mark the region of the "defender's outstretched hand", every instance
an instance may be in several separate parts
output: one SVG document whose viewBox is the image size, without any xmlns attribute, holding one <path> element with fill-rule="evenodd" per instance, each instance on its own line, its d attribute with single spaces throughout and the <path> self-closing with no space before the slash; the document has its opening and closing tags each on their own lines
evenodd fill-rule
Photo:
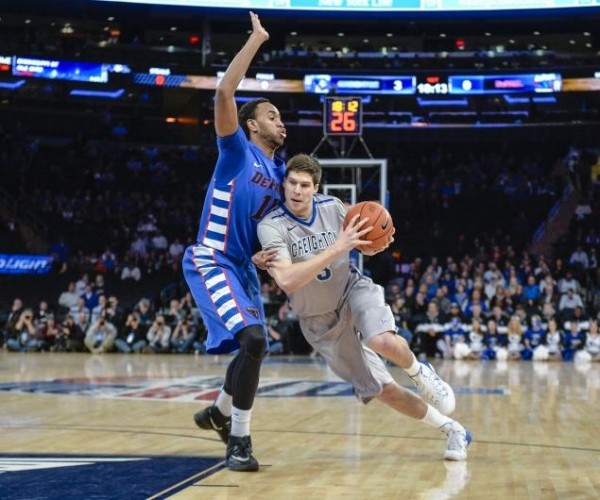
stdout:
<svg viewBox="0 0 600 500">
<path fill-rule="evenodd" d="M 251 18 L 253 34 L 260 36 L 265 41 L 269 39 L 269 33 L 265 30 L 260 21 L 258 15 L 251 11 L 249 12 Z"/>
</svg>

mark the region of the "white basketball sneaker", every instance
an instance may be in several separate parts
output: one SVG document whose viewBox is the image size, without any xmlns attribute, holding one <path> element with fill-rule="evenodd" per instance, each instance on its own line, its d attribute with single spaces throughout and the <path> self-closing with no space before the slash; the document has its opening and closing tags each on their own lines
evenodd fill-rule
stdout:
<svg viewBox="0 0 600 500">
<path fill-rule="evenodd" d="M 452 421 L 442 426 L 440 429 L 447 437 L 447 446 L 444 455 L 445 460 L 457 461 L 466 460 L 467 456 L 467 448 L 472 440 L 472 434 L 456 421 Z"/>
<path fill-rule="evenodd" d="M 445 415 L 451 414 L 455 409 L 456 404 L 454 392 L 451 387 L 438 376 L 431 365 L 426 362 L 421 362 L 421 366 L 419 372 L 413 377 L 409 377 L 413 380 L 421 395 L 439 411 Z"/>
</svg>

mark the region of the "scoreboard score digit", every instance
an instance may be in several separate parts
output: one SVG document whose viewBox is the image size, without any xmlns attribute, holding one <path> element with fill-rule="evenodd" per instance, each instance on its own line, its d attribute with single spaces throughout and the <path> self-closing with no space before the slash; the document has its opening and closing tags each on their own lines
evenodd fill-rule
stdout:
<svg viewBox="0 0 600 500">
<path fill-rule="evenodd" d="M 325 136 L 340 135 L 358 136 L 362 135 L 362 100 L 357 97 L 326 97 L 324 100 L 324 116 L 323 127 Z"/>
</svg>

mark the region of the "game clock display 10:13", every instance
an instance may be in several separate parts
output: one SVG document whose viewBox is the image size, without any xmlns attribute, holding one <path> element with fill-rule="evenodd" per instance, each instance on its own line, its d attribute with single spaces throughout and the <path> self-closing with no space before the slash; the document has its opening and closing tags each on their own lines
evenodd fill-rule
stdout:
<svg viewBox="0 0 600 500">
<path fill-rule="evenodd" d="M 324 100 L 324 135 L 328 136 L 333 135 L 353 135 L 358 136 L 362 134 L 362 102 L 360 98 L 354 97 L 326 97 Z"/>
</svg>

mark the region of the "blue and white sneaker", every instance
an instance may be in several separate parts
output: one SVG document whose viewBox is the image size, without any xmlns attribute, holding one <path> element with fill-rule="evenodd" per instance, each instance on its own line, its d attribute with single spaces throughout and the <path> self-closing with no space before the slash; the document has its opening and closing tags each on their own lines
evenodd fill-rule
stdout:
<svg viewBox="0 0 600 500">
<path fill-rule="evenodd" d="M 413 377 L 409 377 L 413 380 L 421 395 L 440 412 L 445 415 L 450 415 L 455 409 L 456 404 L 454 392 L 450 386 L 439 377 L 431 365 L 427 362 L 421 361 L 421 366 L 419 372 Z"/>
<path fill-rule="evenodd" d="M 472 434 L 455 420 L 444 425 L 440 429 L 447 437 L 447 446 L 444 455 L 445 460 L 457 461 L 466 460 L 467 458 L 467 449 L 472 440 Z"/>
</svg>

